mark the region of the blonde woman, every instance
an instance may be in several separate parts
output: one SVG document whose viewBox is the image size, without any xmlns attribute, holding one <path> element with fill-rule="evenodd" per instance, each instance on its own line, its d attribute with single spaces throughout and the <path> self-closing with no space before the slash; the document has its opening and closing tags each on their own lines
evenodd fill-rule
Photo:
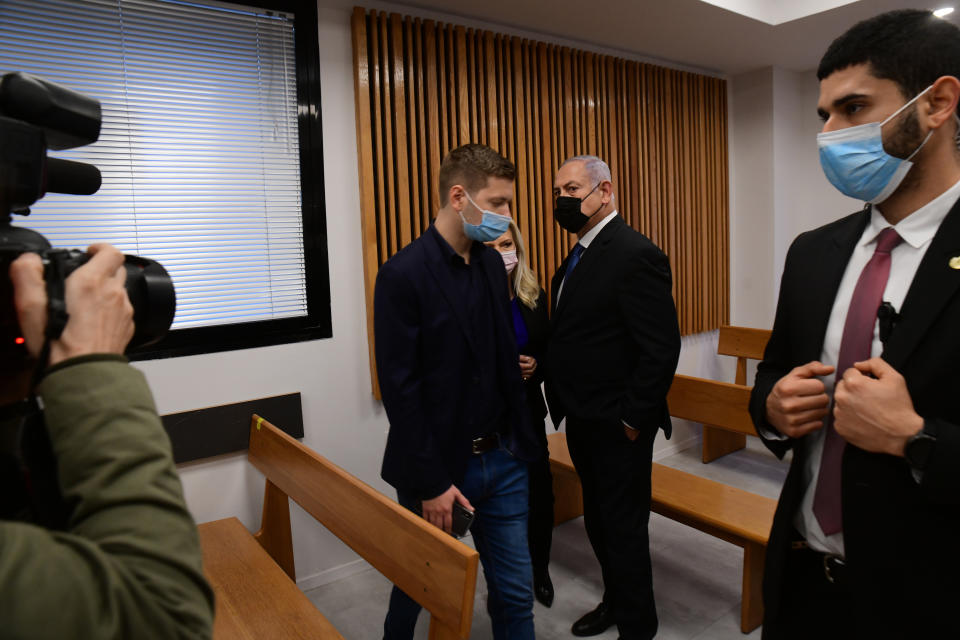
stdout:
<svg viewBox="0 0 960 640">
<path fill-rule="evenodd" d="M 519 351 L 519 360 L 531 422 L 541 444 L 542 454 L 535 462 L 530 463 L 530 508 L 528 526 L 528 541 L 534 575 L 534 594 L 538 601 L 550 608 L 554 598 L 554 591 L 548 568 L 552 538 L 554 500 L 544 424 L 547 411 L 541 389 L 543 379 L 539 361 L 545 352 L 549 328 L 547 296 L 528 264 L 522 236 L 515 222 L 511 221 L 509 229 L 497 239 L 486 244 L 500 252 L 507 273 L 515 334 Z"/>
</svg>

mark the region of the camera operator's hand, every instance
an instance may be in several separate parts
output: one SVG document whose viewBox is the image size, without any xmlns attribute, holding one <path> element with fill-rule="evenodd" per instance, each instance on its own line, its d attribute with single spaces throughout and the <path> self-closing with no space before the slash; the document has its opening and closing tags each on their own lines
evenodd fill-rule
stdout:
<svg viewBox="0 0 960 640">
<path fill-rule="evenodd" d="M 60 338 L 51 342 L 49 366 L 73 357 L 96 353 L 123 353 L 134 332 L 133 309 L 124 287 L 126 275 L 123 254 L 109 244 L 90 245 L 88 251 L 92 258 L 67 278 L 65 299 L 69 319 Z M 14 299 L 20 325 L 29 351 L 35 356 L 39 355 L 43 345 L 47 316 L 47 297 L 42 264 L 38 255 L 26 252 L 11 264 L 10 275 L 15 293 Z"/>
</svg>

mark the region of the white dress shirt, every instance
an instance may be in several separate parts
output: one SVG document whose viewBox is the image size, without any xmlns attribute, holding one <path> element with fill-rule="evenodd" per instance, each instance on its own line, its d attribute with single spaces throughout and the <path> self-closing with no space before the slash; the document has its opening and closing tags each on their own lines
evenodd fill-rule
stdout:
<svg viewBox="0 0 960 640">
<path fill-rule="evenodd" d="M 932 201 L 905 218 L 893 227 L 904 240 L 892 250 L 890 274 L 882 300 L 891 304 L 896 311 L 900 310 L 920 263 L 941 223 L 960 197 L 960 181 Z M 836 366 L 847 313 L 860 274 L 874 254 L 877 238 L 882 230 L 891 226 L 874 205 L 871 212 L 871 217 L 851 256 L 838 289 L 830 316 L 820 359 L 824 364 Z M 844 555 L 843 531 L 828 536 L 824 534 L 813 512 L 813 503 L 823 449 L 824 433 L 822 429 L 809 435 L 802 443 L 806 450 L 806 460 L 803 470 L 803 481 L 806 488 L 799 510 L 794 518 L 794 525 L 811 547 L 822 552 Z M 870 357 L 878 357 L 882 353 L 878 324 L 875 323 Z M 837 372 L 821 378 L 831 399 L 835 382 Z"/>
</svg>

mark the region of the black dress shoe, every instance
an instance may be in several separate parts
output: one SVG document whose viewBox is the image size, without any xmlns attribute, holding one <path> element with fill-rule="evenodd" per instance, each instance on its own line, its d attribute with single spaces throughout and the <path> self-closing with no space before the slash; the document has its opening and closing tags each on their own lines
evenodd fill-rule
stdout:
<svg viewBox="0 0 960 640">
<path fill-rule="evenodd" d="M 552 605 L 554 598 L 554 588 L 548 572 L 546 571 L 540 573 L 535 573 L 534 578 L 534 594 L 537 600 L 548 608 Z"/>
<path fill-rule="evenodd" d="M 615 623 L 613 612 L 608 606 L 601 602 L 594 610 L 584 615 L 573 624 L 571 631 L 576 636 L 582 637 L 598 635 L 602 633 Z"/>
</svg>

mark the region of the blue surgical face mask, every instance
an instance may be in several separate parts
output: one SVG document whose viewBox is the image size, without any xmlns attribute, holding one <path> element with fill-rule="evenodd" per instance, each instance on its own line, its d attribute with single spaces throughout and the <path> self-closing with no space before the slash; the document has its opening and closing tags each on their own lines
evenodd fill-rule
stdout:
<svg viewBox="0 0 960 640">
<path fill-rule="evenodd" d="M 817 138 L 821 165 L 828 180 L 845 195 L 870 203 L 880 203 L 890 196 L 898 187 L 912 166 L 911 160 L 926 143 L 932 134 L 932 129 L 917 149 L 906 160 L 892 156 L 883 149 L 882 127 L 928 91 L 928 87 L 883 121 L 871 123 L 819 134 Z"/>
<path fill-rule="evenodd" d="M 463 222 L 463 227 L 465 235 L 471 239 L 480 242 L 489 242 L 499 238 L 502 234 L 508 230 L 511 220 L 510 216 L 506 216 L 487 210 L 483 210 L 476 204 L 465 190 L 464 192 L 472 205 L 482 212 L 482 219 L 480 224 L 476 225 L 468 223 L 461 212 L 458 212 Z"/>
</svg>

